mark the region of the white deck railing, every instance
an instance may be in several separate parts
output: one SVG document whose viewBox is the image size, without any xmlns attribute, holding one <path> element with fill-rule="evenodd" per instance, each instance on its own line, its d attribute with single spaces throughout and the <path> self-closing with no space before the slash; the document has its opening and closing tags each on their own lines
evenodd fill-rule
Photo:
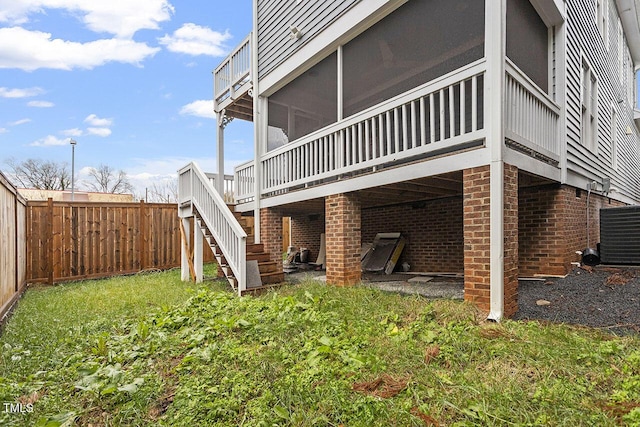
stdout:
<svg viewBox="0 0 640 427">
<path fill-rule="evenodd" d="M 215 190 L 210 181 L 194 162 L 179 170 L 178 193 L 179 206 L 189 205 L 197 211 L 215 240 L 216 244 L 224 256 L 237 281 L 239 295 L 246 289 L 246 243 L 247 235 L 219 193 Z M 181 207 L 180 213 L 181 217 L 194 216 L 192 211 L 190 215 L 184 212 Z"/>
<path fill-rule="evenodd" d="M 559 160 L 560 150 L 559 122 L 560 108 L 548 95 L 541 90 L 508 59 L 506 65 L 505 100 L 505 137 L 510 139 L 528 148 L 557 161 Z"/>
<path fill-rule="evenodd" d="M 239 204 L 250 201 L 255 197 L 255 184 L 254 161 L 252 160 L 239 165 L 235 169 L 234 183 L 235 185 L 235 202 Z"/>
<path fill-rule="evenodd" d="M 427 155 L 438 150 L 454 150 L 457 145 L 484 138 L 483 126 L 484 120 L 482 94 L 485 62 L 479 61 L 471 65 L 462 68 L 429 84 L 404 94 L 355 116 L 343 120 L 268 153 L 262 157 L 263 183 L 262 194 L 274 194 L 301 185 L 333 178 L 387 164 Z"/>
<path fill-rule="evenodd" d="M 235 190 L 234 175 L 224 175 L 224 187 L 223 200 L 228 204 L 235 204 Z M 217 177 L 217 173 L 205 173 L 205 174 L 211 183 L 213 187 L 217 189 L 216 183 Z"/>
<path fill-rule="evenodd" d="M 329 126 L 270 152 L 262 157 L 262 194 L 268 196 L 362 171 L 370 170 L 388 164 L 427 156 L 446 150 L 453 151 L 460 145 L 485 138 L 483 102 L 485 62 L 478 61 L 417 89 L 408 92 L 387 102 Z M 506 69 L 505 106 L 506 137 L 554 160 L 559 159 L 559 122 L 560 108 L 507 59 Z M 250 161 L 235 168 L 236 202 L 241 203 L 254 200 L 254 162 Z"/>
<path fill-rule="evenodd" d="M 251 34 L 249 34 L 231 54 L 214 70 L 214 89 L 215 91 L 214 102 L 219 103 L 228 98 L 234 98 L 235 91 L 244 84 L 251 80 Z"/>
</svg>

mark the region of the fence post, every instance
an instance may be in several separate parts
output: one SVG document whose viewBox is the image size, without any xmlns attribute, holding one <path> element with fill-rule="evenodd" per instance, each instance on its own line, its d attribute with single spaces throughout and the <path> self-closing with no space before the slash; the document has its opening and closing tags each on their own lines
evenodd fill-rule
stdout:
<svg viewBox="0 0 640 427">
<path fill-rule="evenodd" d="M 145 209 L 145 202 L 141 198 L 139 208 L 140 222 L 139 244 L 140 262 L 140 270 L 144 270 L 147 264 L 146 259 L 146 255 L 148 248 L 148 244 L 144 244 L 147 240 L 146 220 Z"/>
<path fill-rule="evenodd" d="M 18 236 L 20 228 L 18 222 L 18 194 L 16 190 L 14 201 L 14 230 L 15 234 L 14 245 L 15 254 L 14 258 L 15 266 L 15 270 L 14 274 L 15 278 L 15 284 L 14 291 L 17 292 L 19 288 L 19 260 L 20 256 L 19 247 L 19 236 Z"/>
<path fill-rule="evenodd" d="M 47 257 L 48 279 L 48 284 L 52 286 L 54 282 L 53 273 L 54 273 L 53 268 L 54 249 L 53 234 L 53 199 L 48 197 L 47 204 L 47 230 L 46 234 L 47 242 Z"/>
<path fill-rule="evenodd" d="M 32 217 L 33 213 L 28 200 L 25 205 L 25 234 L 26 238 L 25 253 L 26 259 L 25 270 L 26 268 L 25 277 L 27 281 L 28 281 L 34 278 L 33 263 L 33 241 L 32 243 L 33 235 L 32 224 L 33 222 Z"/>
</svg>

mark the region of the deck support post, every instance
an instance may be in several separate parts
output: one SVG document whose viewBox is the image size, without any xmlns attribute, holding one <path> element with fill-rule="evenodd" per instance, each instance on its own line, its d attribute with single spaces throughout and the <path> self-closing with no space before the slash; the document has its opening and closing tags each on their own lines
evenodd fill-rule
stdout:
<svg viewBox="0 0 640 427">
<path fill-rule="evenodd" d="M 225 175 L 224 166 L 224 129 L 226 125 L 226 120 L 224 110 L 216 113 L 217 123 L 217 166 L 216 189 L 220 195 L 224 198 L 224 173 Z"/>
<path fill-rule="evenodd" d="M 254 31 L 251 34 L 251 61 L 250 78 L 253 84 L 253 111 L 254 133 L 254 219 L 254 243 L 260 243 L 261 234 L 260 223 L 260 208 L 262 184 L 262 173 L 261 156 L 263 152 L 263 147 L 266 146 L 265 136 L 268 124 L 266 119 L 267 111 L 267 104 L 260 95 L 258 65 L 259 61 L 258 50 L 258 30 L 259 26 L 258 17 L 258 1 L 253 1 L 253 27 Z"/>
<path fill-rule="evenodd" d="M 270 254 L 270 260 L 278 263 L 282 263 L 283 233 L 283 216 L 281 211 L 276 208 L 262 208 L 260 211 L 260 216 L 259 221 L 261 224 L 260 231 L 262 235 L 261 240 L 264 246 L 266 252 Z"/>
<path fill-rule="evenodd" d="M 180 219 L 182 224 L 181 231 L 182 229 L 181 259 L 181 281 L 189 281 L 191 276 L 190 272 L 191 268 L 190 266 L 191 262 L 190 255 L 190 235 L 190 222 L 189 217 L 184 217 Z"/>
<path fill-rule="evenodd" d="M 360 201 L 356 193 L 334 194 L 325 198 L 325 212 L 326 220 L 325 225 L 326 247 L 326 271 L 327 283 L 339 286 L 347 286 L 354 285 L 361 281 L 361 206 Z"/>
<path fill-rule="evenodd" d="M 203 232 L 199 227 L 195 226 L 193 231 L 194 235 L 193 244 L 194 245 L 193 252 L 193 261 L 194 267 L 195 283 L 202 283 L 203 279 Z"/>
</svg>

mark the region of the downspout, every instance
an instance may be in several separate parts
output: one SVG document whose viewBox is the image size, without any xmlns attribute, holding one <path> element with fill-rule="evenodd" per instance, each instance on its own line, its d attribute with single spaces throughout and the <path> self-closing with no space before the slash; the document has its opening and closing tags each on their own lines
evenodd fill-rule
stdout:
<svg viewBox="0 0 640 427">
<path fill-rule="evenodd" d="M 490 166 L 490 312 L 487 319 L 497 322 L 501 320 L 504 314 L 504 161 L 503 156 L 504 134 L 504 92 L 506 44 L 506 0 L 486 1 L 486 22 L 485 26 L 487 70 L 487 107 L 485 111 L 488 117 L 487 124 L 487 137 L 490 148 L 491 161 Z"/>
<path fill-rule="evenodd" d="M 261 119 L 260 108 L 258 64 L 258 0 L 253 0 L 253 30 L 251 36 L 251 79 L 253 87 L 253 113 L 254 135 L 254 239 L 255 243 L 260 243 L 260 235 L 261 231 L 260 222 L 260 206 L 261 188 L 262 184 L 261 180 L 262 174 L 261 162 L 262 148 L 262 128 L 263 124 Z"/>
</svg>

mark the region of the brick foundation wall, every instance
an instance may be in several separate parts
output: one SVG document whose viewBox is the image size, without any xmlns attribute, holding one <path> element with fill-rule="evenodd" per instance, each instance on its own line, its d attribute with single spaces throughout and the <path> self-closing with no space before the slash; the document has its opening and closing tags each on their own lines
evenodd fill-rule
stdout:
<svg viewBox="0 0 640 427">
<path fill-rule="evenodd" d="M 424 202 L 420 204 L 408 204 L 366 209 L 362 209 L 362 243 L 372 243 L 377 233 L 400 232 L 406 240 L 406 245 L 397 266 L 405 262 L 410 263 L 411 271 L 422 272 L 464 272 L 464 241 L 462 223 L 462 197 L 455 197 Z"/>
<path fill-rule="evenodd" d="M 262 208 L 260 211 L 260 230 L 261 242 L 264 246 L 264 250 L 270 254 L 270 261 L 282 262 L 283 231 L 282 224 L 282 214 L 278 209 L 272 208 Z"/>
<path fill-rule="evenodd" d="M 581 190 L 578 198 L 575 187 L 563 186 L 561 190 L 561 196 L 565 207 L 563 228 L 565 231 L 565 238 L 566 243 L 565 254 L 567 273 L 571 268 L 570 261 L 579 261 L 580 257 L 574 252 L 587 248 L 586 214 L 587 200 L 587 190 Z M 589 246 L 595 248 L 600 239 L 600 220 L 599 209 L 606 208 L 625 206 L 624 203 L 601 196 L 592 192 L 590 196 L 589 205 L 589 224 L 590 231 Z"/>
<path fill-rule="evenodd" d="M 346 286 L 358 283 L 361 279 L 361 265 L 360 261 L 361 239 L 361 207 L 357 195 L 353 193 L 330 195 L 325 198 L 326 232 L 326 275 L 328 283 L 340 286 Z"/>
<path fill-rule="evenodd" d="M 586 217 L 587 190 L 581 190 L 577 193 L 573 186 L 550 185 L 521 189 L 519 197 L 519 253 L 520 275 L 525 277 L 537 274 L 562 275 L 566 274 L 572 269 L 571 262 L 580 261 L 580 257 L 575 252 L 587 248 Z M 599 238 L 599 208 L 624 206 L 624 203 L 612 200 L 592 192 L 590 199 L 590 246 L 595 248 Z"/>
<path fill-rule="evenodd" d="M 325 219 L 324 215 L 296 215 L 291 217 L 291 244 L 299 249 L 304 247 L 310 250 L 310 261 L 316 261 L 320 248 L 320 235 L 325 232 Z"/>
</svg>

